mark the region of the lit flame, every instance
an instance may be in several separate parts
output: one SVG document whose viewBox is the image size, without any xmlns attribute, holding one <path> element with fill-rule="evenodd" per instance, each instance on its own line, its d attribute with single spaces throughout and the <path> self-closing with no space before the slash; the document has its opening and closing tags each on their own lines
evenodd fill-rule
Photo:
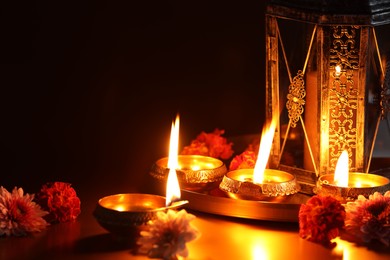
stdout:
<svg viewBox="0 0 390 260">
<path fill-rule="evenodd" d="M 263 129 L 263 132 L 261 138 L 259 150 L 256 163 L 254 168 L 253 181 L 255 183 L 263 183 L 264 179 L 264 173 L 269 157 L 273 140 L 274 135 L 276 126 L 276 119 L 273 119 L 268 129 Z"/>
<path fill-rule="evenodd" d="M 337 186 L 344 187 L 348 187 L 349 171 L 348 163 L 349 159 L 348 153 L 345 149 L 340 156 L 337 163 L 335 170 L 334 178 L 334 182 Z"/>
<path fill-rule="evenodd" d="M 170 142 L 168 162 L 169 173 L 168 175 L 166 189 L 166 206 L 170 206 L 172 202 L 180 200 L 181 195 L 180 188 L 176 172 L 176 170 L 178 167 L 178 160 L 179 126 L 179 115 L 177 115 L 176 120 L 172 125 L 170 138 Z"/>
</svg>

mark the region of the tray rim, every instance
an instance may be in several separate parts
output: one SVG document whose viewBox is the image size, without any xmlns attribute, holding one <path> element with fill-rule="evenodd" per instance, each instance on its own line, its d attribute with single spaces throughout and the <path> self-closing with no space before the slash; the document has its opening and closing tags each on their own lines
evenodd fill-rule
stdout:
<svg viewBox="0 0 390 260">
<path fill-rule="evenodd" d="M 308 198 L 300 203 L 274 202 L 232 199 L 233 198 L 215 196 L 199 192 L 182 189 L 181 198 L 189 201 L 186 207 L 193 210 L 208 213 L 225 216 L 249 219 L 282 222 L 298 222 L 298 215 L 301 204 L 305 202 L 310 196 L 301 193 L 300 195 Z"/>
</svg>

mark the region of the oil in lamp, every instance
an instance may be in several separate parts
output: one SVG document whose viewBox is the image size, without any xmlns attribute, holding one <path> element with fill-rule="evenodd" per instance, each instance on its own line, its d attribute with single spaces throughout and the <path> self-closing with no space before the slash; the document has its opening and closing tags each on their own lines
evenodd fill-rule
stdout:
<svg viewBox="0 0 390 260">
<path fill-rule="evenodd" d="M 343 150 L 348 150 L 351 171 L 366 173 L 370 172 L 370 167 L 379 130 L 389 131 L 383 119 L 387 120 L 390 106 L 390 15 L 390 0 L 310 0 L 270 0 L 266 10 L 266 119 L 279 116 L 269 162 L 271 167 L 294 173 L 302 187 L 301 192 L 311 194 L 316 182 L 320 176 L 334 172 L 337 161 Z"/>
<path fill-rule="evenodd" d="M 330 195 L 335 197 L 344 203 L 346 202 L 355 200 L 360 194 L 368 198 L 368 196 L 377 192 L 384 193 L 390 189 L 390 180 L 383 176 L 374 174 L 354 172 L 349 172 L 349 157 L 348 152 L 344 150 L 338 160 L 334 174 L 326 174 L 319 177 L 315 190 L 315 193 L 322 195 Z"/>
<path fill-rule="evenodd" d="M 261 139 L 257 160 L 254 169 L 240 169 L 228 172 L 223 178 L 219 188 L 233 198 L 239 199 L 273 201 L 281 201 L 290 195 L 297 193 L 299 190 L 299 186 L 296 181 L 295 176 L 289 173 L 283 171 L 272 169 L 266 169 L 276 125 L 276 121 L 274 119 L 268 129 L 264 129 Z"/>
<path fill-rule="evenodd" d="M 227 171 L 226 165 L 219 159 L 207 156 L 199 155 L 178 155 L 177 149 L 175 152 L 177 160 L 175 164 L 177 166 L 172 166 L 171 161 L 171 154 L 167 157 L 162 158 L 156 161 L 152 166 L 150 172 L 151 176 L 160 181 L 166 181 L 169 172 L 172 167 L 175 167 L 177 175 L 181 188 L 192 191 L 205 192 L 217 187 Z M 179 116 L 177 116 L 175 124 L 177 127 L 177 135 L 179 135 L 178 131 L 179 127 Z"/>
</svg>

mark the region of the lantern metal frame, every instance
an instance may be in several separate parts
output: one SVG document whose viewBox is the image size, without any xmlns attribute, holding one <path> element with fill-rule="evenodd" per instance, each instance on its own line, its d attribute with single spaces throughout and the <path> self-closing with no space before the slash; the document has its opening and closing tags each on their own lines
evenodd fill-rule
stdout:
<svg viewBox="0 0 390 260">
<path fill-rule="evenodd" d="M 387 118 L 390 106 L 390 79 L 389 75 L 390 67 L 384 59 L 390 52 L 382 53 L 378 41 L 377 28 L 390 24 L 390 1 L 368 0 L 363 1 L 341 0 L 298 0 L 294 1 L 280 0 L 270 0 L 266 10 L 266 119 L 279 118 L 269 161 L 271 167 L 294 173 L 299 183 L 303 184 L 303 191 L 310 194 L 319 176 L 333 172 L 338 158 L 343 150 L 347 150 L 349 154 L 349 163 L 352 171 L 361 172 L 369 172 L 380 121 Z M 293 142 L 297 132 L 300 138 L 299 149 L 292 148 L 301 152 L 301 160 L 298 164 L 294 160 L 289 166 L 284 158 L 288 144 Z M 305 43 L 299 54 L 300 58 L 292 61 L 289 57 L 295 54 L 287 47 L 290 43 L 297 40 Z M 299 38 L 297 29 L 301 28 L 304 36 Z"/>
</svg>

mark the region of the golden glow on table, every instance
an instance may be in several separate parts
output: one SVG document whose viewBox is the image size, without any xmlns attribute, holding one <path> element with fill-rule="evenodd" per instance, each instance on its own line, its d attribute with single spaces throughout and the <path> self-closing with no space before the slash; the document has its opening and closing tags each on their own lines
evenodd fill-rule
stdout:
<svg viewBox="0 0 390 260">
<path fill-rule="evenodd" d="M 338 238 L 334 240 L 337 244 L 336 248 L 330 249 L 318 244 L 300 238 L 298 232 L 298 225 L 264 221 L 242 221 L 232 218 L 216 218 L 202 215 L 194 220 L 193 223 L 199 230 L 201 234 L 200 238 L 187 244 L 190 253 L 188 259 L 210 260 L 251 259 L 255 260 L 266 259 L 311 259 L 341 259 L 345 260 L 370 259 L 389 259 L 390 249 L 387 253 L 381 254 L 362 246 L 360 247 L 349 242 Z"/>
</svg>

